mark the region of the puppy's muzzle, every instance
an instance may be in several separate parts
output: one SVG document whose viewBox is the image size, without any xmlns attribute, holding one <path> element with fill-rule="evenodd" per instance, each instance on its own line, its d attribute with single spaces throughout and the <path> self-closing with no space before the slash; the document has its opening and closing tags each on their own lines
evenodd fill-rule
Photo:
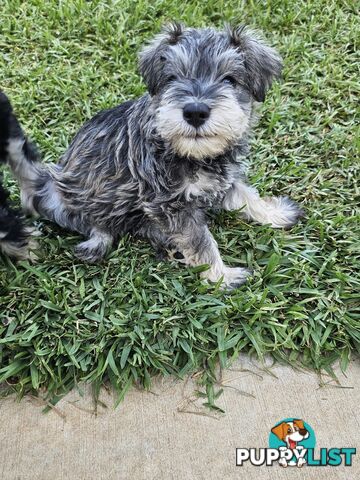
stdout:
<svg viewBox="0 0 360 480">
<path fill-rule="evenodd" d="M 207 119 L 209 118 L 210 114 L 210 108 L 206 104 L 202 103 L 197 103 L 189 103 L 184 106 L 183 111 L 183 116 L 187 123 L 188 123 L 194 127 L 197 128 L 204 124 Z"/>
</svg>

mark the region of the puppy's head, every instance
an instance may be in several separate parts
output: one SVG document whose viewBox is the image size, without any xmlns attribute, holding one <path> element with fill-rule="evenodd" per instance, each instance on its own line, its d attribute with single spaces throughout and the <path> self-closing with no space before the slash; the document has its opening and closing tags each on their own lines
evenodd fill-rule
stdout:
<svg viewBox="0 0 360 480">
<path fill-rule="evenodd" d="M 276 426 L 272 428 L 272 432 L 281 440 L 291 447 L 289 448 L 295 448 L 297 442 L 299 442 L 309 437 L 309 433 L 305 427 L 303 421 L 298 419 L 294 419 L 293 421 L 283 422 Z"/>
<path fill-rule="evenodd" d="M 253 101 L 262 102 L 273 79 L 281 73 L 281 59 L 275 50 L 266 45 L 244 27 L 231 28 L 227 27 L 223 32 L 212 29 L 190 29 L 178 24 L 170 24 L 140 54 L 140 70 L 155 104 L 157 129 L 162 138 L 169 143 L 178 155 L 199 159 L 219 155 L 234 145 L 248 129 Z"/>
</svg>

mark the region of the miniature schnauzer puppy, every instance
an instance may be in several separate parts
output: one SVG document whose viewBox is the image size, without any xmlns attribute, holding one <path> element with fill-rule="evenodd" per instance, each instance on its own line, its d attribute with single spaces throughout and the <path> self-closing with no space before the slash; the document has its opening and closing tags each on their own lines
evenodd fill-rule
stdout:
<svg viewBox="0 0 360 480">
<path fill-rule="evenodd" d="M 11 207 L 8 199 L 9 195 L 0 182 L 0 251 L 12 257 L 19 259 L 35 259 L 36 257 L 32 251 L 35 247 L 35 243 L 31 235 L 36 231 L 33 229 L 25 226 L 21 214 Z M 9 138 L 21 136 L 22 132 L 17 127 L 17 122 L 11 121 L 12 114 L 11 107 L 5 95 L 0 91 L 0 163 L 6 163 L 8 156 L 7 150 L 9 143 Z"/>
<path fill-rule="evenodd" d="M 7 151 L 12 168 L 20 183 L 23 204 L 26 209 L 39 214 L 65 228 L 82 233 L 87 239 L 74 248 L 76 256 L 86 262 L 96 262 L 103 258 L 109 247 L 122 235 L 128 232 L 150 240 L 157 250 L 169 253 L 189 266 L 208 264 L 210 268 L 201 275 L 211 281 L 222 280 L 224 286 L 232 288 L 244 282 L 249 274 L 248 269 L 225 266 L 216 243 L 207 226 L 206 214 L 209 209 L 241 210 L 240 214 L 261 224 L 269 224 L 275 228 L 286 228 L 295 224 L 301 215 L 301 209 L 287 197 L 261 198 L 256 190 L 245 182 L 245 158 L 248 152 L 248 141 L 254 117 L 255 103 L 264 101 L 265 94 L 274 79 L 280 75 L 282 64 L 278 54 L 243 26 L 218 31 L 211 28 L 199 29 L 186 28 L 178 24 L 170 24 L 140 53 L 140 71 L 149 91 L 144 96 L 98 114 L 83 126 L 57 165 L 44 165 L 29 155 L 28 141 L 22 133 L 9 137 Z"/>
</svg>

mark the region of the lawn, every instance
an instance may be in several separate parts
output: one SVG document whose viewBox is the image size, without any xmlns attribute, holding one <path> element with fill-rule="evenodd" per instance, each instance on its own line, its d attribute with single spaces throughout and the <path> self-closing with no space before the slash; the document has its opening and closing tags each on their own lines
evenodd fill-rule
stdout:
<svg viewBox="0 0 360 480">
<path fill-rule="evenodd" d="M 273 87 L 261 109 L 262 116 L 254 136 L 250 164 L 250 178 L 263 194 L 289 195 L 304 207 L 307 218 L 287 232 L 244 222 L 235 212 L 212 216 L 211 227 L 227 264 L 252 267 L 254 275 L 245 285 L 230 294 L 200 282 L 196 270 L 157 260 L 148 243 L 125 237 L 101 266 L 82 265 L 71 253 L 79 237 L 40 219 L 34 221 L 41 231 L 40 258 L 36 265 L 0 258 L 0 380 L 4 392 L 40 392 L 55 401 L 81 381 L 93 382 L 95 393 L 104 382 L 111 382 L 121 400 L 133 382 L 149 387 L 152 376 L 173 374 L 182 377 L 200 370 L 210 405 L 214 405 L 216 365 L 226 366 L 242 351 L 262 358 L 268 354 L 276 359 L 332 373 L 331 365 L 337 358 L 345 370 L 351 353 L 360 351 L 359 292 L 359 234 L 359 164 L 356 160 L 356 116 L 359 96 L 357 43 L 360 31 L 355 2 L 330 0 L 294 1 L 222 1 L 132 0 L 107 1 L 3 0 L 0 12 L 0 85 L 10 97 L 26 132 L 36 141 L 46 162 L 56 161 L 82 123 L 100 110 L 139 96 L 146 90 L 137 72 L 137 51 L 167 20 L 176 19 L 192 26 L 222 26 L 225 21 L 242 22 L 263 31 L 270 43 L 278 48 L 285 60 L 284 79 Z M 6 168 L 3 175 L 15 204 L 19 202 L 19 189 Z"/>
</svg>

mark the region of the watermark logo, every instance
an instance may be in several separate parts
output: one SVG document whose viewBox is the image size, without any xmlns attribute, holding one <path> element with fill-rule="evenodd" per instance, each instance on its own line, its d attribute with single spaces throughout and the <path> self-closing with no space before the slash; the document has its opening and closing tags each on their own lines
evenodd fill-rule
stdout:
<svg viewBox="0 0 360 480">
<path fill-rule="evenodd" d="M 316 457 L 314 452 L 316 441 L 315 433 L 311 426 L 303 420 L 298 418 L 285 418 L 277 423 L 271 428 L 269 436 L 269 448 L 236 448 L 236 462 L 237 466 L 242 466 L 246 461 L 255 466 L 259 466 L 263 465 L 270 466 L 277 464 L 285 468 L 295 466 L 299 468 L 306 466 L 338 466 L 340 465 L 351 466 L 353 457 L 356 453 L 356 448 L 320 448 L 320 454 Z"/>
<path fill-rule="evenodd" d="M 269 437 L 269 447 L 272 449 L 278 449 L 280 456 L 278 464 L 284 467 L 293 466 L 301 467 L 307 463 L 306 455 L 308 450 L 315 448 L 316 441 L 314 432 L 310 425 L 300 419 L 288 418 L 276 424 L 271 430 Z"/>
</svg>

